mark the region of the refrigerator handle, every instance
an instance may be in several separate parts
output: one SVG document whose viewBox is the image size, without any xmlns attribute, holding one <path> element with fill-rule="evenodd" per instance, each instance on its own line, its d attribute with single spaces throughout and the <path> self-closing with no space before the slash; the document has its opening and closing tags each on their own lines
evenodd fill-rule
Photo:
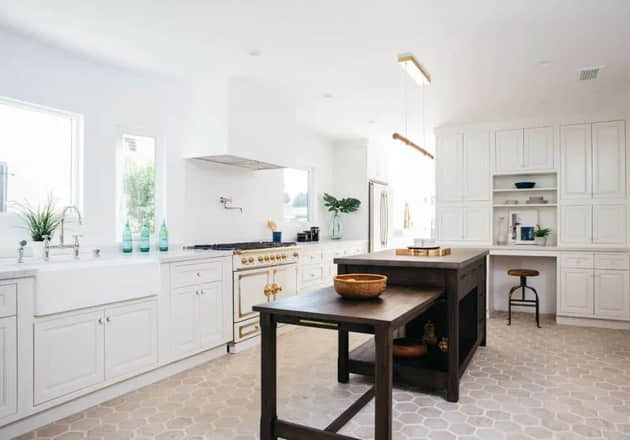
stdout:
<svg viewBox="0 0 630 440">
<path fill-rule="evenodd" d="M 386 220 L 385 213 L 385 197 L 386 197 L 384 192 L 380 192 L 380 241 L 381 246 L 385 246 L 385 229 L 386 225 L 385 224 Z"/>
<path fill-rule="evenodd" d="M 384 192 L 385 196 L 385 229 L 384 242 L 384 246 L 386 247 L 388 246 L 389 230 L 389 194 Z"/>
</svg>

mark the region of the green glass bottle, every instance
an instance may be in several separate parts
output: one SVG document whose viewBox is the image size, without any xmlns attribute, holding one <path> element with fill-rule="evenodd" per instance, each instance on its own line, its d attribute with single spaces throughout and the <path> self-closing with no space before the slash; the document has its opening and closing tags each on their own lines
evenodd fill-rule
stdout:
<svg viewBox="0 0 630 440">
<path fill-rule="evenodd" d="M 122 243 L 122 252 L 125 253 L 131 253 L 133 250 L 133 245 L 132 234 L 130 229 L 129 222 L 127 221 L 124 228 L 123 232 Z"/>
<path fill-rule="evenodd" d="M 142 227 L 140 235 L 139 248 L 140 252 L 149 252 L 150 250 L 150 233 L 147 221 L 145 220 Z"/>
<path fill-rule="evenodd" d="M 165 219 L 163 221 L 160 228 L 159 235 L 159 250 L 162 251 L 168 251 L 168 231 L 165 223 Z"/>
</svg>

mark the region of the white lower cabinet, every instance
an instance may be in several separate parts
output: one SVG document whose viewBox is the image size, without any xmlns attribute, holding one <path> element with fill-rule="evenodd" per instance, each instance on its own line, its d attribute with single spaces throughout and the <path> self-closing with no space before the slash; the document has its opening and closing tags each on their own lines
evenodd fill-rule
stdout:
<svg viewBox="0 0 630 440">
<path fill-rule="evenodd" d="M 589 245 L 596 244 L 608 246 L 626 246 L 626 204 L 578 204 L 561 206 L 561 244 L 572 245 Z"/>
<path fill-rule="evenodd" d="M 354 242 L 338 242 L 315 244 L 304 246 L 300 253 L 300 261 L 298 267 L 298 291 L 308 291 L 323 287 L 332 285 L 334 276 L 337 276 L 337 266 L 333 260 L 340 257 L 364 254 L 368 252 L 367 242 L 361 241 Z"/>
<path fill-rule="evenodd" d="M 563 269 L 561 273 L 559 309 L 561 313 L 584 316 L 593 316 L 594 311 L 593 304 L 594 299 L 593 294 L 594 289 L 593 280 L 593 274 L 592 270 L 576 269 Z"/>
<path fill-rule="evenodd" d="M 156 364 L 158 360 L 157 339 L 157 301 L 150 301 L 133 305 L 114 307 L 106 310 L 105 351 L 106 355 L 105 374 L 107 380 L 140 371 Z"/>
<path fill-rule="evenodd" d="M 12 316 L 0 319 L 0 419 L 17 412 L 17 350 L 16 317 Z"/>
<path fill-rule="evenodd" d="M 595 281 L 594 298 L 594 312 L 597 317 L 613 319 L 630 319 L 630 277 L 628 271 L 608 270 L 595 270 L 594 277 Z"/>
<path fill-rule="evenodd" d="M 81 312 L 73 312 L 37 319 L 34 325 L 34 403 L 37 405 L 103 382 L 107 379 L 143 372 L 157 363 L 157 332 L 156 299 Z"/>
<path fill-rule="evenodd" d="M 105 313 L 103 308 L 95 311 L 65 314 L 52 318 L 44 318 L 35 322 L 34 327 L 34 401 L 36 405 L 102 382 L 105 378 L 104 344 L 105 324 Z"/>
</svg>

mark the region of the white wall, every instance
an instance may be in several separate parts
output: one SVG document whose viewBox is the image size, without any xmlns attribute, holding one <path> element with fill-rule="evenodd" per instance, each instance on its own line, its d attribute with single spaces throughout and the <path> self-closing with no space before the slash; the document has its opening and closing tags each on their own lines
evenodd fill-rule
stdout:
<svg viewBox="0 0 630 440">
<path fill-rule="evenodd" d="M 81 114 L 85 122 L 84 179 L 84 244 L 112 245 L 118 238 L 115 225 L 116 147 L 123 132 L 157 137 L 159 182 L 167 182 L 162 205 L 166 210 L 171 243 L 260 239 L 269 238 L 266 221 L 273 216 L 280 221 L 282 185 L 277 172 L 259 173 L 237 169 L 218 168 L 183 159 L 183 152 L 203 150 L 206 145 L 224 140 L 228 131 L 225 109 L 227 78 L 207 78 L 207 84 L 191 86 L 146 73 L 115 66 L 51 46 L 0 27 L 0 59 L 4 60 L 0 73 L 0 95 L 15 99 Z M 302 168 L 312 168 L 317 209 L 312 224 L 319 224 L 326 235 L 327 216 L 323 212 L 321 197 L 324 191 L 333 192 L 331 150 L 327 140 L 303 130 L 293 135 L 295 140 L 286 165 Z M 0 215 L 0 253 L 13 255 L 18 239 L 27 238 L 24 231 L 18 228 L 15 217 L 10 215 Z M 244 215 L 222 210 L 218 202 L 218 195 L 232 196 L 235 204 L 243 206 Z M 286 232 L 285 239 L 293 239 L 297 229 L 304 225 L 282 225 Z"/>
</svg>

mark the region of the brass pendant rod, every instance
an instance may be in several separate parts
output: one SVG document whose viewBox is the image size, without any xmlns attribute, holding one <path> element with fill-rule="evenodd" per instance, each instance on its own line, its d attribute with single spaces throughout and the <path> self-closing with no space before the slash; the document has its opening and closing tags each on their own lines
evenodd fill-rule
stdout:
<svg viewBox="0 0 630 440">
<path fill-rule="evenodd" d="M 434 156 L 426 150 L 408 139 L 405 137 L 395 132 L 392 136 L 393 140 L 398 140 L 415 149 L 424 155 L 430 158 L 430 159 L 434 159 Z"/>
</svg>

